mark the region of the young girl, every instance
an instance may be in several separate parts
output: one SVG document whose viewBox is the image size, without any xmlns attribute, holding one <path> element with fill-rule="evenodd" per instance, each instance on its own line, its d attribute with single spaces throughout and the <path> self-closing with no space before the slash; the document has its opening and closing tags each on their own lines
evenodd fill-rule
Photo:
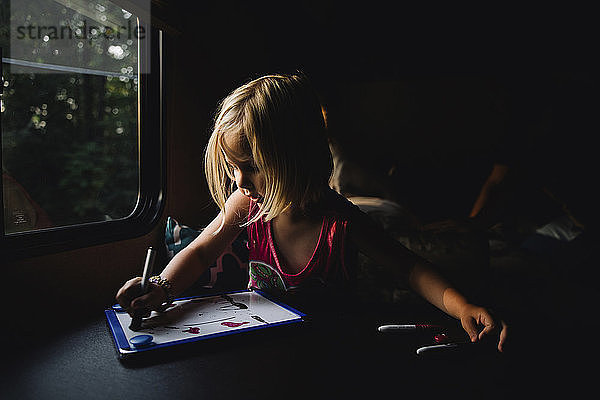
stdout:
<svg viewBox="0 0 600 400">
<path fill-rule="evenodd" d="M 141 278 L 137 277 L 127 282 L 117 293 L 117 302 L 131 313 L 136 309 L 161 310 L 178 294 L 196 281 L 243 229 L 247 229 L 249 242 L 250 278 L 248 286 L 274 292 L 311 291 L 316 287 L 326 291 L 351 286 L 357 251 L 361 251 L 379 264 L 393 270 L 397 282 L 408 282 L 411 288 L 437 307 L 459 320 L 473 342 L 497 328 L 494 319 L 486 309 L 470 303 L 423 260 L 391 238 L 367 216 L 328 186 L 333 166 L 325 131 L 325 124 L 318 98 L 306 78 L 298 75 L 268 75 L 252 81 L 233 91 L 220 105 L 205 156 L 205 171 L 210 191 L 221 211 L 193 242 L 175 256 L 160 275 L 151 279 L 151 291 L 137 298 Z M 498 346 L 501 352 L 507 331 L 502 329 Z"/>
</svg>

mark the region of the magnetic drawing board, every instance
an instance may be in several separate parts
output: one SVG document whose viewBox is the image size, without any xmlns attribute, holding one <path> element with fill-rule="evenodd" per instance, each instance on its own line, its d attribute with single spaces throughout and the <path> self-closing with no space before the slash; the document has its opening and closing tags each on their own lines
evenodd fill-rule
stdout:
<svg viewBox="0 0 600 400">
<path fill-rule="evenodd" d="M 301 322 L 304 314 L 288 306 L 270 299 L 262 292 L 254 290 L 200 297 L 177 299 L 170 308 L 161 313 L 153 311 L 151 315 L 143 320 L 142 329 L 138 331 L 130 331 L 131 316 L 117 305 L 105 311 L 106 317 L 115 341 L 120 357 L 154 349 L 253 330 L 291 323 Z M 150 335 L 152 340 L 150 344 L 136 347 L 129 341 L 133 338 L 142 335 Z"/>
</svg>

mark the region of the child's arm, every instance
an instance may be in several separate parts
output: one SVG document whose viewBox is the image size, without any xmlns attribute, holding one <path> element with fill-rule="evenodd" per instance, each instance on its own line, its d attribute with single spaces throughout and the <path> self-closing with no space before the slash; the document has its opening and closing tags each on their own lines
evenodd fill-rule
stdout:
<svg viewBox="0 0 600 400">
<path fill-rule="evenodd" d="M 428 266 L 426 261 L 416 261 L 410 270 L 408 280 L 411 287 L 418 293 L 430 302 L 448 314 L 460 320 L 464 329 L 468 334 L 472 342 L 476 342 L 497 328 L 495 319 L 492 316 L 489 311 L 482 307 L 471 304 L 462 294 L 445 281 L 446 280 Z M 501 351 L 507 335 L 507 327 L 503 321 L 498 321 L 501 326 L 498 348 Z M 478 326 L 484 327 L 480 332 Z"/>
<path fill-rule="evenodd" d="M 237 236 L 243 228 L 239 227 L 247 220 L 250 200 L 239 191 L 235 191 L 229 198 L 225 205 L 225 221 L 220 231 L 214 234 L 221 224 L 223 216 L 222 212 L 203 230 L 199 236 L 173 258 L 161 273 L 161 277 L 168 280 L 171 285 L 170 293 L 175 296 L 183 291 L 197 280 Z M 142 308 L 149 310 L 160 309 L 161 304 L 166 300 L 166 293 L 159 285 L 152 284 L 149 293 L 143 296 L 137 297 L 141 278 L 137 277 L 125 283 L 123 287 L 118 291 L 116 298 L 120 305 L 129 312 L 133 312 L 133 309 Z"/>
<path fill-rule="evenodd" d="M 478 216 L 482 209 L 488 205 L 491 197 L 495 194 L 495 192 L 505 179 L 509 169 L 507 165 L 495 163 L 490 174 L 484 183 L 469 215 L 470 218 L 474 218 Z"/>
<path fill-rule="evenodd" d="M 496 328 L 496 322 L 489 312 L 484 308 L 473 305 L 430 266 L 428 262 L 410 251 L 399 242 L 391 237 L 379 227 L 365 214 L 357 211 L 351 218 L 349 231 L 350 237 L 362 252 L 379 264 L 394 272 L 394 278 L 397 283 L 408 282 L 411 288 L 431 303 L 448 314 L 460 320 L 463 327 L 473 341 L 477 341 Z M 498 349 L 501 350 L 506 336 L 506 328 L 503 322 Z M 484 326 L 478 334 L 478 325 Z"/>
</svg>

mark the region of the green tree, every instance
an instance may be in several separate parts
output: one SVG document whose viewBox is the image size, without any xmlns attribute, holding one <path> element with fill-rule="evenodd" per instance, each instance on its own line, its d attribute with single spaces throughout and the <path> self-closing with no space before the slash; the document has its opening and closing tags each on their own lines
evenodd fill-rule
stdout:
<svg viewBox="0 0 600 400">
<path fill-rule="evenodd" d="M 125 217 L 133 210 L 137 198 L 138 184 L 137 145 L 137 77 L 133 72 L 137 70 L 137 44 L 124 37 L 120 43 L 100 36 L 90 42 L 95 52 L 82 52 L 79 62 L 82 68 L 94 69 L 103 64 L 103 58 L 112 57 L 109 48 L 119 57 L 122 75 L 106 74 L 49 73 L 45 70 L 31 69 L 31 73 L 15 72 L 15 64 L 3 63 L 4 92 L 2 102 L 2 169 L 20 183 L 35 202 L 39 204 L 57 226 Z M 36 1 L 18 9 L 21 14 L 9 16 L 11 22 L 26 21 L 45 24 L 39 10 L 44 9 L 46 14 L 54 12 L 62 23 L 75 25 L 84 18 L 78 13 L 49 1 Z M 3 0 L 0 6 L 0 42 L 5 57 L 11 55 L 7 36 L 7 1 Z M 113 19 L 119 17 L 125 21 L 128 14 L 104 1 L 97 1 L 107 6 L 96 10 L 99 17 L 104 14 Z M 51 63 L 52 48 L 42 48 L 45 42 L 41 41 L 35 45 L 40 47 L 38 63 Z"/>
</svg>

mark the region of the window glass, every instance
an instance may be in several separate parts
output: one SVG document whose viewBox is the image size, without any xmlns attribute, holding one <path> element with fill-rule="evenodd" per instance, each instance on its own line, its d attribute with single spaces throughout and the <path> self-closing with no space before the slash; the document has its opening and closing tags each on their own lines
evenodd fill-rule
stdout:
<svg viewBox="0 0 600 400">
<path fill-rule="evenodd" d="M 138 101 L 139 81 L 138 48 L 141 38 L 137 16 L 108 1 L 52 0 L 2 2 L 2 30 L 9 26 L 11 32 L 1 31 L 3 89 L 1 109 L 2 161 L 2 177 L 4 216 L 4 230 L 6 234 L 85 223 L 125 218 L 135 209 L 139 191 L 138 138 Z M 8 15 L 11 23 L 5 23 Z"/>
</svg>

